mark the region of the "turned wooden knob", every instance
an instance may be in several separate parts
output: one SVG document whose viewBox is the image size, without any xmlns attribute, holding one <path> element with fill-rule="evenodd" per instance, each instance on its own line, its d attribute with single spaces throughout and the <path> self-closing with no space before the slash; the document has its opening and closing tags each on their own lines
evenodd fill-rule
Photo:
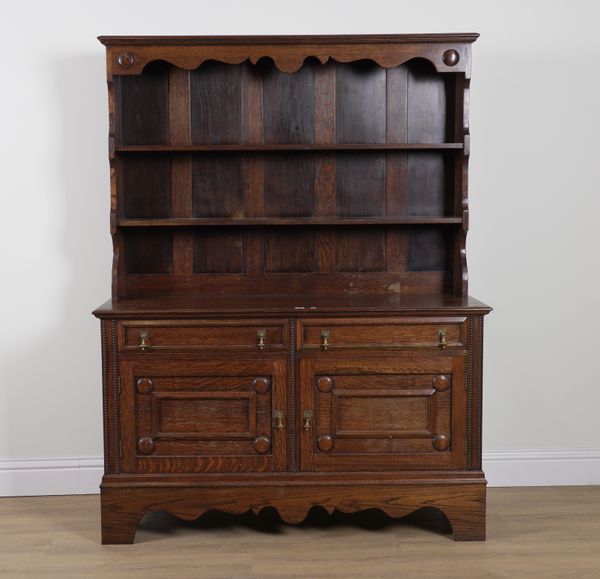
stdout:
<svg viewBox="0 0 600 579">
<path fill-rule="evenodd" d="M 264 436 L 260 436 L 255 439 L 254 443 L 255 449 L 258 453 L 263 454 L 268 452 L 271 448 L 271 438 Z"/>
<path fill-rule="evenodd" d="M 137 446 L 139 451 L 143 454 L 151 454 L 155 448 L 155 444 L 151 437 L 139 438 Z"/>
<path fill-rule="evenodd" d="M 449 379 L 446 376 L 442 375 L 438 375 L 440 376 L 435 376 L 433 379 L 433 387 L 438 391 L 444 391 L 449 387 L 450 383 Z"/>
<path fill-rule="evenodd" d="M 330 393 L 333 387 L 333 380 L 329 377 L 320 377 L 317 382 L 317 387 L 319 391 L 323 393 Z"/>
<path fill-rule="evenodd" d="M 147 378 L 141 378 L 137 380 L 136 387 L 138 393 L 146 395 L 150 393 L 153 389 L 153 384 L 151 380 Z"/>
<path fill-rule="evenodd" d="M 455 49 L 451 49 L 444 52 L 443 57 L 443 62 L 448 66 L 455 66 L 459 62 L 460 58 L 459 54 Z"/>
<path fill-rule="evenodd" d="M 133 53 L 127 52 L 123 52 L 118 55 L 117 60 L 118 65 L 123 68 L 128 68 L 132 66 L 135 61 L 135 57 Z"/>
<path fill-rule="evenodd" d="M 264 394 L 268 391 L 270 384 L 269 378 L 262 377 L 258 377 L 253 380 L 253 387 L 256 392 L 260 394 Z"/>
<path fill-rule="evenodd" d="M 448 435 L 444 434 L 437 434 L 433 439 L 432 443 L 435 450 L 439 451 L 443 451 L 448 448 L 450 443 L 450 439 Z"/>
<path fill-rule="evenodd" d="M 323 435 L 318 438 L 317 444 L 319 449 L 323 452 L 328 452 L 332 450 L 333 446 L 333 438 L 329 435 Z"/>
</svg>

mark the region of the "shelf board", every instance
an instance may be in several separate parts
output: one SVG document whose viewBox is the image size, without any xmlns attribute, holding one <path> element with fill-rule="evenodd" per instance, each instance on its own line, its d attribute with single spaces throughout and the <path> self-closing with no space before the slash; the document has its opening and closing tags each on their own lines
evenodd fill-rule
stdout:
<svg viewBox="0 0 600 579">
<path fill-rule="evenodd" d="M 462 217 L 373 217 L 349 218 L 327 217 L 314 217 L 296 218 L 270 217 L 268 218 L 166 218 L 144 219 L 119 219 L 116 224 L 120 227 L 185 227 L 208 226 L 281 226 L 296 225 L 303 226 L 376 225 L 439 225 L 462 224 Z"/>
<path fill-rule="evenodd" d="M 409 151 L 428 150 L 463 150 L 463 143 L 353 143 L 351 144 L 210 144 L 188 145 L 126 145 L 114 147 L 117 153 L 134 153 L 169 152 L 173 153 L 200 152 L 266 152 L 289 151 L 305 151 L 309 152 L 328 151 L 386 151 L 405 150 Z"/>
</svg>

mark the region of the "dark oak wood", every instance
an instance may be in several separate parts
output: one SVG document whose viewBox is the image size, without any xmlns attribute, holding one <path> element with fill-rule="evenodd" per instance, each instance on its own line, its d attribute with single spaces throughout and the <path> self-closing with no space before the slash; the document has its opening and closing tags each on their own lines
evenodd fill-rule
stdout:
<svg viewBox="0 0 600 579">
<path fill-rule="evenodd" d="M 93 313 L 101 319 L 105 470 L 102 485 L 102 543 L 133 543 L 136 526 L 146 511 L 165 510 L 189 520 L 215 508 L 234 513 L 274 506 L 286 522 L 300 522 L 312 506 L 349 511 L 376 508 L 400 517 L 422 507 L 435 506 L 447 515 L 457 540 L 485 539 L 485 479 L 481 469 L 482 365 L 483 318 L 491 308 L 468 296 L 465 243 L 468 226 L 467 174 L 470 149 L 468 115 L 471 46 L 476 34 L 314 37 L 106 37 L 109 98 L 109 157 L 111 172 L 112 299 Z"/>
<path fill-rule="evenodd" d="M 373 358 L 369 353 L 357 360 L 356 354 L 344 355 L 331 353 L 326 356 L 301 357 L 299 370 L 301 399 L 301 407 L 313 412 L 314 419 L 310 425 L 303 425 L 301 441 L 301 468 L 306 471 L 325 472 L 389 471 L 404 470 L 458 469 L 465 468 L 465 423 L 463 415 L 455 410 L 465 405 L 465 360 L 463 355 L 430 356 L 379 355 Z M 332 388 L 324 393 L 318 383 L 324 376 L 332 381 Z M 443 377 L 452 384 L 449 388 L 436 389 L 436 378 Z M 438 444 L 440 435 L 448 444 L 442 446 Z"/>
<path fill-rule="evenodd" d="M 184 227 L 207 226 L 274 226 L 281 225 L 285 226 L 294 225 L 303 226 L 326 225 L 439 225 L 463 224 L 463 217 L 354 217 L 350 218 L 328 217 L 281 217 L 247 218 L 207 217 L 196 217 L 194 218 L 121 219 L 117 220 L 118 227 Z"/>
<path fill-rule="evenodd" d="M 331 513 L 335 508 L 345 513 L 377 508 L 394 517 L 400 517 L 427 506 L 434 506 L 445 514 L 453 529 L 454 539 L 458 541 L 485 540 L 485 482 L 474 474 L 471 479 L 457 480 L 455 484 L 432 480 L 413 482 L 402 478 L 375 485 L 369 484 L 369 478 L 352 485 L 340 480 L 331 481 L 293 482 L 285 484 L 279 479 L 265 479 L 262 484 L 249 484 L 239 481 L 232 484 L 211 484 L 208 480 L 201 483 L 174 483 L 169 489 L 139 482 L 123 483 L 104 481 L 101 488 L 102 520 L 102 544 L 133 544 L 137 526 L 145 513 L 155 511 L 168 511 L 185 520 L 194 520 L 216 505 L 224 512 L 241 514 L 251 510 L 257 513 L 267 507 L 274 507 L 286 523 L 299 523 L 305 519 L 311 507 L 319 505 Z"/>
<path fill-rule="evenodd" d="M 463 150 L 463 143 L 444 142 L 440 143 L 396 143 L 392 142 L 384 143 L 377 143 L 365 142 L 363 143 L 332 143 L 328 144 L 318 143 L 308 143 L 240 144 L 186 145 L 124 145 L 115 147 L 115 151 L 121 153 L 179 152 L 254 152 L 319 151 L 340 151 L 373 150 L 378 151 L 411 150 Z"/>
<path fill-rule="evenodd" d="M 187 319 L 207 316 L 211 318 L 222 315 L 257 315 L 262 313 L 277 315 L 310 317 L 337 314 L 366 312 L 370 314 L 400 314 L 412 316 L 468 315 L 485 315 L 491 311 L 490 307 L 470 296 L 456 296 L 449 294 L 348 294 L 335 296 L 314 293 L 310 294 L 287 294 L 271 295 L 265 294 L 223 295 L 165 296 L 114 301 L 110 300 L 92 312 L 100 319 L 132 318 L 137 319 L 151 312 L 153 318 L 174 318 Z"/>
<path fill-rule="evenodd" d="M 234 36 L 142 36 L 116 36 L 106 35 L 98 37 L 99 41 L 106 46 L 130 46 L 151 44 L 156 46 L 167 45 L 195 46 L 212 45 L 246 45 L 281 44 L 285 45 L 320 44 L 332 45 L 337 44 L 355 44 L 376 43 L 380 44 L 417 43 L 424 43 L 435 42 L 443 44 L 462 43 L 471 43 L 476 41 L 479 36 L 479 33 L 427 33 L 423 34 L 355 35 L 296 35 Z"/>
</svg>

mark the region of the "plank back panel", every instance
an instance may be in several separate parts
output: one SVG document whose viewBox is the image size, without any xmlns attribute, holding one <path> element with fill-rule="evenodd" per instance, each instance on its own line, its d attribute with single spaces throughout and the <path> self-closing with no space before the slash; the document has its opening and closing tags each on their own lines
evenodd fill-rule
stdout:
<svg viewBox="0 0 600 579">
<path fill-rule="evenodd" d="M 361 61 L 347 64 L 336 65 L 336 134 L 338 143 L 384 143 L 386 138 L 386 73 L 384 69 L 369 61 Z"/>
<path fill-rule="evenodd" d="M 171 216 L 171 159 L 167 156 L 157 156 L 149 154 L 128 157 L 125 162 L 121 164 L 121 185 L 123 206 L 122 210 L 124 218 L 166 218 Z"/>
<path fill-rule="evenodd" d="M 408 142 L 419 143 L 441 143 L 446 142 L 450 130 L 448 109 L 447 86 L 448 80 L 434 70 L 429 62 L 422 60 L 412 60 L 408 66 L 407 92 L 408 102 L 407 120 Z"/>
<path fill-rule="evenodd" d="M 412 152 L 407 155 L 406 188 L 407 214 L 413 216 L 445 216 L 453 214 L 452 175 L 452 159 L 439 152 Z"/>
<path fill-rule="evenodd" d="M 204 153 L 193 155 L 192 164 L 192 217 L 243 217 L 243 186 L 242 155 L 231 153 Z"/>
<path fill-rule="evenodd" d="M 194 233 L 194 273 L 243 273 L 243 234 L 239 229 L 229 230 L 210 229 Z"/>
<path fill-rule="evenodd" d="M 182 228 L 144 228 L 128 230 L 120 237 L 125 263 L 122 273 L 132 277 L 132 283 L 119 284 L 125 293 L 151 287 L 156 279 L 156 290 L 165 293 L 239 292 L 256 280 L 261 290 L 270 293 L 319 290 L 324 292 L 371 291 L 376 293 L 445 291 L 460 261 L 454 256 L 460 235 L 456 227 L 444 225 L 411 226 L 361 223 L 365 219 L 397 217 L 452 217 L 457 209 L 455 170 L 462 152 L 424 151 L 299 151 L 247 152 L 136 153 L 118 156 L 119 216 L 127 219 L 212 218 L 356 218 L 356 225 L 257 226 Z M 320 63 L 310 57 L 296 73 L 283 73 L 268 59 L 234 65 L 209 60 L 193 71 L 182 71 L 163 62 L 150 63 L 140 75 L 119 78 L 117 106 L 121 117 L 129 117 L 119 128 L 123 144 L 223 145 L 252 144 L 298 145 L 331 144 L 442 143 L 455 138 L 459 121 L 454 77 L 437 73 L 429 63 L 418 59 L 385 69 L 370 61 Z M 229 276 L 236 281 L 219 289 L 205 275 Z M 367 283 L 369 274 L 389 275 L 389 283 Z M 280 282 L 281 275 L 299 276 L 289 285 Z M 347 275 L 358 275 L 352 283 L 343 280 Z M 138 106 L 139 115 L 124 114 Z M 173 288 L 168 287 L 169 274 L 173 275 Z M 336 275 L 342 280 L 335 289 Z M 149 276 L 143 284 L 139 275 Z"/>
<path fill-rule="evenodd" d="M 315 272 L 314 232 L 310 230 L 295 229 L 290 231 L 270 231 L 266 233 L 264 250 L 265 258 L 265 273 L 290 273 Z"/>
<path fill-rule="evenodd" d="M 263 159 L 264 183 L 264 195 L 265 217 L 309 217 L 314 215 L 315 197 L 315 156 L 310 153 L 282 153 L 266 154 Z"/>
<path fill-rule="evenodd" d="M 451 255 L 450 248 L 452 247 L 450 242 L 455 232 L 437 227 L 415 227 L 409 232 L 408 247 L 408 264 L 407 266 L 409 271 L 449 271 L 451 268 Z"/>
<path fill-rule="evenodd" d="M 282 73 L 270 61 L 258 64 L 263 75 L 263 142 L 279 144 L 306 143 L 313 143 L 315 130 L 314 125 L 314 69 L 315 65 L 313 61 L 307 61 L 301 69 L 293 74 Z"/>
<path fill-rule="evenodd" d="M 338 217 L 372 217 L 385 215 L 385 155 L 378 153 L 344 153 L 336 154 L 336 213 Z"/>
<path fill-rule="evenodd" d="M 191 73 L 191 116 L 192 144 L 233 144 L 241 141 L 242 133 L 242 78 L 244 65 L 231 65 L 212 61 L 208 61 Z"/>
<path fill-rule="evenodd" d="M 128 274 L 165 274 L 171 272 L 172 256 L 172 233 L 167 229 L 156 230 L 148 228 L 141 228 L 122 232 L 125 251 L 125 269 Z"/>
<path fill-rule="evenodd" d="M 169 140 L 169 108 L 168 103 L 169 81 L 169 66 L 164 62 L 153 62 L 146 66 L 142 75 L 134 76 L 123 76 L 118 79 L 118 92 L 120 96 L 118 104 L 119 121 L 118 125 L 120 133 L 117 137 L 117 141 L 122 144 L 134 145 L 141 144 L 167 144 Z"/>
<path fill-rule="evenodd" d="M 336 272 L 386 272 L 386 247 L 385 232 L 377 228 L 362 229 L 358 228 L 347 228 L 336 232 Z"/>
</svg>

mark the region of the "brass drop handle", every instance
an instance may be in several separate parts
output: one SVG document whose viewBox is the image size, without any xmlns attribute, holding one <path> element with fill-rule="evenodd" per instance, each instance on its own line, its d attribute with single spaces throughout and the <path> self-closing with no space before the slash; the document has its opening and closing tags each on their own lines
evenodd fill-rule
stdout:
<svg viewBox="0 0 600 579">
<path fill-rule="evenodd" d="M 307 431 L 311 429 L 312 427 L 313 413 L 310 411 L 305 411 L 303 414 L 303 429 Z"/>
<path fill-rule="evenodd" d="M 438 333 L 439 343 L 440 350 L 441 349 L 445 349 L 447 345 L 446 338 L 446 330 L 444 329 L 440 329 Z"/>
<path fill-rule="evenodd" d="M 274 414 L 274 427 L 279 430 L 285 428 L 284 413 L 281 411 L 275 411 Z"/>
<path fill-rule="evenodd" d="M 256 334 L 257 336 L 257 347 L 261 350 L 265 349 L 265 345 L 266 331 L 264 330 L 258 330 Z"/>
<path fill-rule="evenodd" d="M 149 346 L 148 341 L 149 343 L 149 332 L 145 331 L 140 331 L 139 338 L 139 347 L 141 351 L 145 351 Z"/>
<path fill-rule="evenodd" d="M 321 346 L 322 350 L 326 351 L 328 349 L 329 345 L 329 337 L 330 335 L 329 330 L 323 330 L 320 335 L 321 339 Z"/>
</svg>

